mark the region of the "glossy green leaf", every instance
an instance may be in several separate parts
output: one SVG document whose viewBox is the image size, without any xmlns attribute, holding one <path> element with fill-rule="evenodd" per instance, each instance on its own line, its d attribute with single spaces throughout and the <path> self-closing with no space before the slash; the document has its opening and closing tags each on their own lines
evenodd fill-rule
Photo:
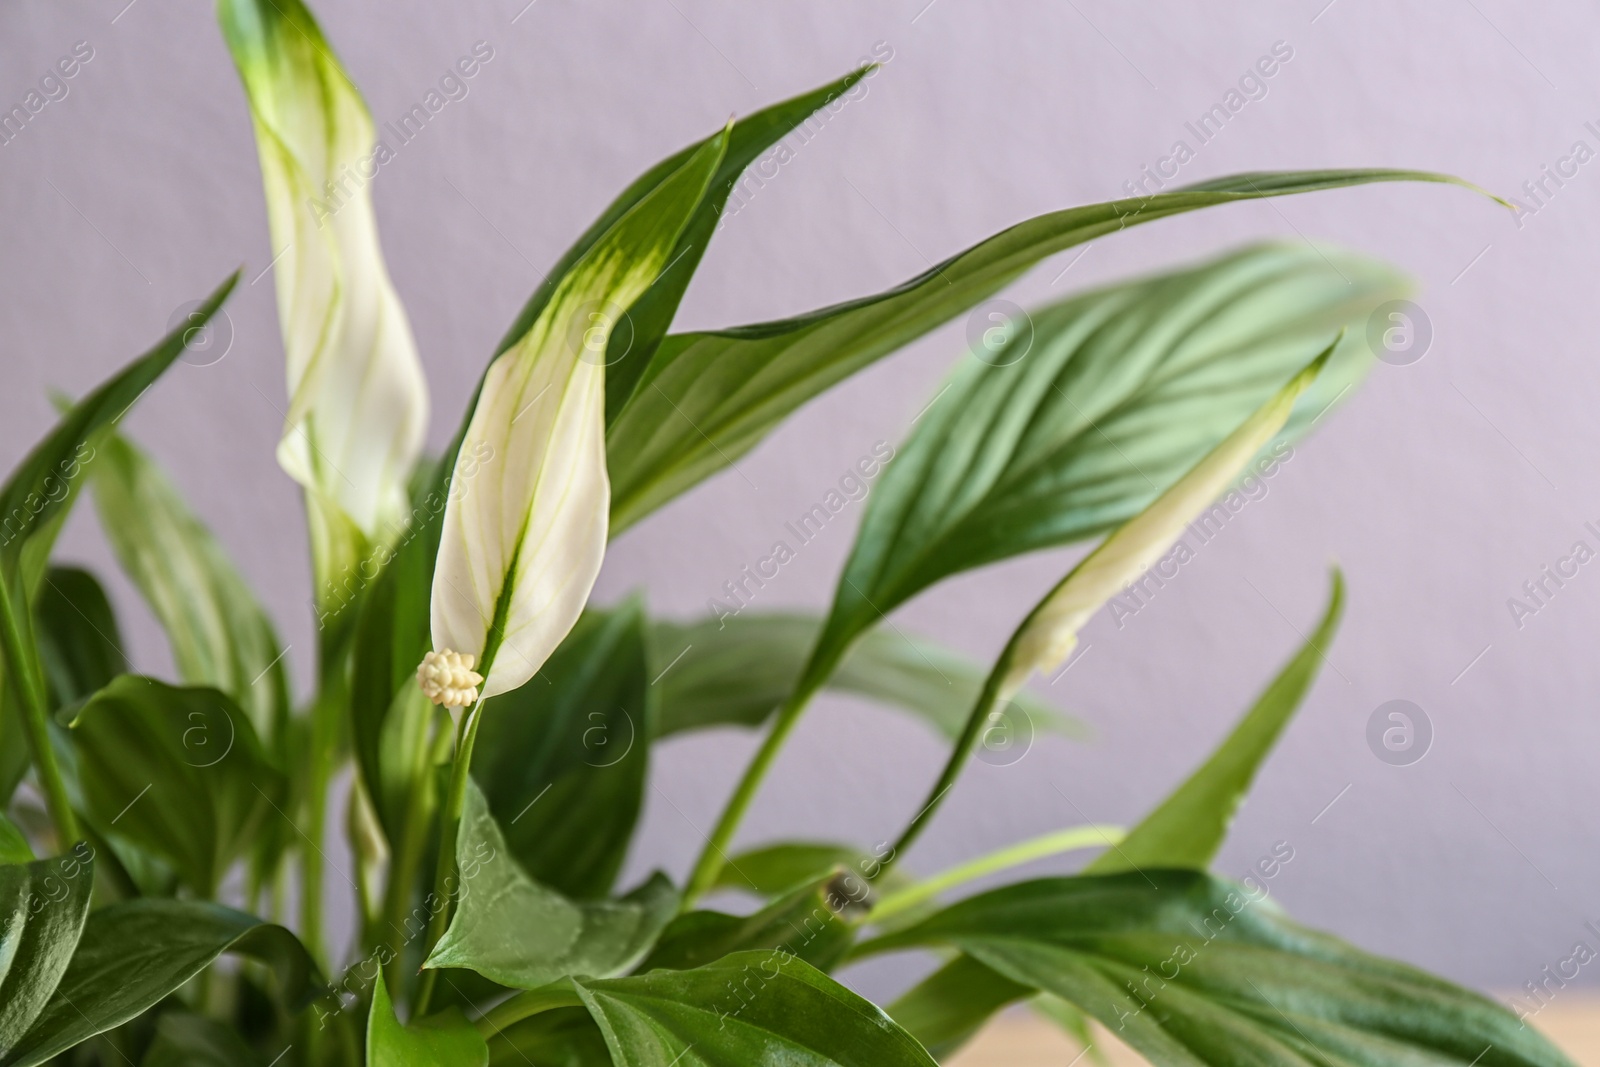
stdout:
<svg viewBox="0 0 1600 1067">
<path fill-rule="evenodd" d="M 960 955 L 941 966 L 890 1004 L 887 1012 L 935 1056 L 942 1059 L 969 1041 L 997 1011 L 1034 994 L 1033 987 L 1012 981 L 969 956 Z"/>
<path fill-rule="evenodd" d="M 677 908 L 677 893 L 659 876 L 631 895 L 618 900 L 575 901 L 533 880 L 514 858 L 480 790 L 469 782 L 456 853 L 460 875 L 459 902 L 446 932 L 425 963 L 426 968 L 465 968 L 508 987 L 532 989 L 571 974 L 605 976 L 623 973 L 643 958 Z"/>
<path fill-rule="evenodd" d="M 0 1067 L 35 1067 L 78 1043 L 130 1020 L 178 990 L 225 952 L 239 953 L 266 963 L 276 976 L 281 997 L 295 1007 L 314 989 L 314 968 L 303 946 L 288 930 L 220 905 L 167 899 L 139 899 L 114 904 L 94 912 L 85 925 L 79 947 L 50 1000 L 22 1040 L 0 1058 Z"/>
<path fill-rule="evenodd" d="M 260 738 L 273 739 L 288 716 L 289 700 L 283 647 L 261 605 L 219 543 L 152 459 L 119 435 L 109 436 L 103 443 L 90 481 L 102 528 L 123 569 L 142 594 L 167 635 L 179 675 L 187 684 L 212 687 L 228 694 L 248 714 Z"/>
<path fill-rule="evenodd" d="M 369 1067 L 483 1067 L 489 1063 L 489 1053 L 484 1039 L 457 1008 L 450 1008 L 407 1025 L 400 1024 L 380 971 L 373 993 L 366 1038 L 366 1062 Z"/>
<path fill-rule="evenodd" d="M 1085 869 L 1089 873 L 1111 873 L 1150 867 L 1206 869 L 1222 844 L 1230 823 L 1260 767 L 1315 680 L 1338 627 L 1344 600 L 1344 581 L 1337 568 L 1332 573 L 1330 600 L 1319 625 L 1211 757 L 1188 779 L 1130 832 L 1118 848 L 1105 851 Z"/>
<path fill-rule="evenodd" d="M 685 970 L 710 964 L 732 953 L 750 950 L 782 950 L 823 971 L 831 969 L 844 955 L 855 935 L 851 917 L 863 915 L 868 886 L 864 880 L 844 875 L 828 877 L 791 891 L 749 915 L 734 915 L 708 910 L 691 911 L 678 916 L 665 930 L 650 954 L 638 968 L 641 973 L 659 968 Z"/>
<path fill-rule="evenodd" d="M 1159 1067 L 1246 1063 L 1287 1067 L 1385 1067 L 1397 1063 L 1476 1064 L 1480 1067 L 1571 1067 L 1567 1058 L 1500 1004 L 1406 965 L 1372 955 L 1291 922 L 1267 901 L 1264 885 L 1251 890 L 1193 871 L 1150 869 L 1113 875 L 1047 879 L 1009 886 L 967 899 L 916 926 L 874 941 L 872 948 L 957 948 L 1017 985 L 1053 993 L 1079 1006 Z"/>
<path fill-rule="evenodd" d="M 1457 181 L 1440 175 L 1398 170 L 1339 170 L 1333 171 L 1242 174 L 1146 197 L 1089 205 L 1038 216 L 1006 229 L 893 289 L 781 321 L 710 332 L 670 335 L 662 344 L 628 402 L 612 422 L 607 440 L 613 493 L 612 528 L 619 531 L 745 454 L 795 409 L 852 374 L 986 299 L 1048 256 L 1134 225 L 1197 209 L 1260 198 L 1384 181 Z"/>
<path fill-rule="evenodd" d="M 68 968 L 88 916 L 93 883 L 93 856 L 87 845 L 81 843 L 70 853 L 49 859 L 0 866 L 0 1064 L 21 1043 Z"/>
<path fill-rule="evenodd" d="M 266 1060 L 249 1047 L 238 1033 L 228 1026 L 211 1018 L 183 1011 L 170 1011 L 161 1015 L 157 1023 L 155 1037 L 141 1061 L 141 1067 L 265 1067 Z"/>
<path fill-rule="evenodd" d="M 621 866 L 642 804 L 654 713 L 641 604 L 632 599 L 609 613 L 587 613 L 532 681 L 486 703 L 472 772 L 515 859 L 532 878 L 570 897 L 593 898 L 609 894 Z"/>
<path fill-rule="evenodd" d="M 1034 315 L 1031 345 L 1013 362 L 1003 349 L 989 362 L 968 358 L 878 481 L 814 656 L 813 669 L 825 670 L 868 626 L 931 584 L 975 566 L 1101 534 L 1137 516 L 1285 385 L 1344 324 L 1362 321 L 1376 307 L 1404 290 L 1388 267 L 1337 251 L 1276 244 L 1257 246 L 1185 270 L 1124 283 L 1071 299 Z M 1361 329 L 1346 336 L 1294 411 L 1284 436 L 1295 437 L 1363 375 L 1373 360 Z M 1020 331 L 1010 343 L 1029 343 Z"/>
<path fill-rule="evenodd" d="M 51 567 L 46 573 L 34 605 L 35 633 L 53 707 L 61 707 L 84 699 L 127 670 L 120 629 L 106 593 L 92 573 L 76 567 Z"/>
<path fill-rule="evenodd" d="M 734 953 L 712 964 L 689 971 L 662 971 L 610 981 L 574 980 L 573 984 L 599 1025 L 618 1067 L 749 1067 L 753 1064 L 782 1064 L 789 1067 L 934 1067 L 934 1061 L 920 1045 L 873 1005 L 798 958 L 775 950 Z"/>
<path fill-rule="evenodd" d="M 281 819 L 285 778 L 267 759 L 248 717 L 228 696 L 214 689 L 173 687 L 149 678 L 124 674 L 91 698 L 73 716 L 71 734 L 79 758 L 81 782 L 89 818 L 100 832 L 124 837 L 168 860 L 189 887 L 202 896 L 212 896 L 229 865 L 244 853 L 267 819 Z"/>
<path fill-rule="evenodd" d="M 819 617 L 790 613 L 744 613 L 686 623 L 653 620 L 652 638 L 658 674 L 660 736 L 721 725 L 760 726 L 793 689 L 822 624 Z M 982 686 L 986 670 L 940 644 L 893 630 L 869 632 L 849 653 L 827 684 L 836 691 L 862 696 L 910 712 L 951 740 L 958 736 Z M 1082 738 L 1087 729 L 1036 697 L 1023 693 L 1014 701 L 1039 729 Z"/>
<path fill-rule="evenodd" d="M 204 326 L 230 293 L 238 278 L 237 272 L 214 291 L 184 323 L 167 334 L 156 345 L 67 410 L 47 436 L 26 457 L 0 490 L 0 561 L 10 568 L 20 560 L 24 547 L 39 533 L 53 537 L 53 524 L 63 517 L 97 454 L 96 442 L 103 430 L 114 425 L 185 349 L 185 341 L 192 331 Z"/>
</svg>

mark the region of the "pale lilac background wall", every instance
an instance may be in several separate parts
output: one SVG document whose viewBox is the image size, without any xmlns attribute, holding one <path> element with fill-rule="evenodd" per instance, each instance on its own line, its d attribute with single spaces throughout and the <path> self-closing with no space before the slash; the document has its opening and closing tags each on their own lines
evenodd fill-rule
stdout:
<svg viewBox="0 0 1600 1067">
<path fill-rule="evenodd" d="M 1095 725 L 1095 744 L 1043 741 L 1013 767 L 975 765 L 910 863 L 924 871 L 1061 824 L 1135 818 L 1218 738 L 1315 618 L 1330 557 L 1348 569 L 1352 601 L 1332 661 L 1238 822 L 1220 866 L 1237 874 L 1280 839 L 1296 849 L 1273 891 L 1299 917 L 1487 988 L 1517 987 L 1565 955 L 1600 911 L 1598 564 L 1587 566 L 1519 630 L 1505 602 L 1600 519 L 1596 273 L 1600 162 L 1591 162 L 1523 222 L 1460 189 L 1382 186 L 1205 213 L 1132 231 L 1045 265 L 1007 295 L 1024 304 L 1266 235 L 1334 241 L 1393 259 L 1417 277 L 1435 341 L 1418 364 L 1383 367 L 1171 586 L 1120 630 L 1105 616 L 1090 624 L 1085 657 L 1050 694 Z M 1327 0 L 1272 4 L 892 2 L 713 3 L 705 0 L 322 3 L 324 25 L 382 122 L 407 111 L 474 42 L 489 41 L 494 60 L 377 178 L 375 194 L 390 266 L 426 359 L 442 440 L 492 345 L 545 268 L 627 180 L 724 119 L 837 77 L 883 41 L 893 55 L 880 75 L 723 230 L 700 273 L 679 325 L 721 325 L 790 313 L 892 284 L 996 229 L 1040 211 L 1114 196 L 1279 41 L 1294 55 L 1182 175 L 1193 180 L 1248 168 L 1391 165 L 1451 170 L 1511 196 L 1600 128 L 1600 21 L 1587 5 Z M 95 56 L 0 157 L 0 323 L 6 344 L 0 444 L 13 457 L 49 423 L 48 387 L 83 390 L 161 333 L 171 314 L 242 262 L 253 279 L 271 260 L 247 112 L 207 4 L 200 0 L 14 1 L 0 9 L 0 104 L 8 108 L 80 40 Z M 898 440 L 965 344 L 957 322 L 807 408 L 746 460 L 619 540 L 600 585 L 607 599 L 643 583 L 658 611 L 690 615 L 878 439 Z M 180 367 L 141 404 L 130 429 L 169 464 L 275 611 L 303 677 L 310 643 L 306 553 L 296 494 L 272 458 L 284 395 L 270 274 L 232 301 L 233 350 L 215 367 Z M 759 800 L 747 833 L 880 839 L 901 824 L 935 772 L 942 747 L 902 717 L 842 699 L 816 707 Z M 684 869 L 752 742 L 718 735 L 666 748 L 635 867 Z M 1007 563 L 946 584 L 904 609 L 901 623 L 987 657 L 1072 552 Z M 763 606 L 822 606 L 847 548 L 859 505 L 763 591 Z M 1417 702 L 1434 724 L 1432 752 L 1408 768 L 1380 763 L 1363 737 L 1372 710 L 1397 697 Z M 120 580 L 113 585 L 139 663 L 162 670 L 167 652 L 145 613 Z M 74 520 L 64 551 L 110 569 L 87 511 Z"/>
</svg>

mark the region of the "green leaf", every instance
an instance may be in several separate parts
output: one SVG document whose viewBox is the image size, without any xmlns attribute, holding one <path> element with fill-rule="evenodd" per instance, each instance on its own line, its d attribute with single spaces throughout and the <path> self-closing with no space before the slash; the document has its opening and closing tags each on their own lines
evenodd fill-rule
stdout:
<svg viewBox="0 0 1600 1067">
<path fill-rule="evenodd" d="M 47 1003 L 69 965 L 88 916 L 93 883 L 93 853 L 81 842 L 70 854 L 43 860 L 0 866 L 0 1063 L 10 1062 L 5 1058 L 22 1040 Z"/>
<path fill-rule="evenodd" d="M 827 842 L 779 842 L 747 851 L 731 858 L 721 871 L 715 884 L 716 888 L 736 888 L 768 898 L 815 881 L 834 871 L 846 872 L 869 881 L 880 892 L 909 885 L 913 880 L 897 867 L 892 868 L 880 879 L 885 858 L 847 844 Z"/>
<path fill-rule="evenodd" d="M 750 915 L 740 916 L 699 909 L 678 916 L 663 932 L 659 941 L 638 969 L 643 973 L 659 968 L 685 970 L 709 964 L 735 952 L 760 949 L 779 949 L 827 972 L 843 957 L 854 937 L 854 924 L 847 918 L 853 911 L 864 914 L 862 906 L 868 889 L 866 881 L 845 875 L 829 876 L 792 891 Z"/>
<path fill-rule="evenodd" d="M 689 971 L 662 971 L 610 981 L 573 980 L 574 986 L 600 1027 L 617 1067 L 748 1067 L 753 1064 L 781 1064 L 791 1067 L 934 1067 L 934 1062 L 917 1042 L 873 1005 L 799 959 L 777 950 L 734 953 L 712 964 Z"/>
<path fill-rule="evenodd" d="M 155 346 L 91 392 L 62 416 L 53 429 L 25 458 L 0 490 L 0 563 L 11 569 L 19 562 L 24 548 L 38 535 L 51 542 L 97 452 L 96 441 L 103 430 L 116 424 L 123 415 L 182 353 L 189 333 L 204 326 L 227 297 L 238 279 L 237 272 L 215 290 L 185 322 L 162 338 Z"/>
<path fill-rule="evenodd" d="M 168 1011 L 157 1022 L 155 1039 L 141 1061 L 141 1067 L 263 1067 L 265 1060 L 256 1054 L 231 1027 L 210 1018 L 184 1011 Z"/>
<path fill-rule="evenodd" d="M 288 679 L 283 664 L 283 649 L 264 610 L 213 534 L 185 503 L 175 486 L 149 457 L 121 436 L 112 434 L 101 447 L 91 483 L 102 527 L 123 569 L 140 591 L 166 632 L 180 677 L 191 685 L 210 686 L 230 695 L 247 713 L 261 739 L 275 739 L 289 713 Z"/>
<path fill-rule="evenodd" d="M 936 1057 L 942 1059 L 953 1053 L 973 1037 L 996 1012 L 1033 994 L 1032 987 L 1012 981 L 969 956 L 961 955 L 948 962 L 900 996 L 888 1008 L 889 1015 L 919 1041 Z"/>
<path fill-rule="evenodd" d="M 789 613 L 744 613 L 683 623 L 652 621 L 652 642 L 659 665 L 659 736 L 722 725 L 760 726 L 793 689 L 822 624 L 819 617 Z M 895 631 L 871 631 L 853 648 L 827 684 L 836 691 L 862 696 L 911 712 L 950 740 L 957 738 L 982 687 L 986 670 L 938 643 Z M 1015 702 L 1039 728 L 1077 737 L 1086 736 L 1086 728 L 1035 697 L 1020 693 Z"/>
<path fill-rule="evenodd" d="M 1329 603 L 1316 629 L 1209 759 L 1130 833 L 1117 849 L 1107 850 L 1086 868 L 1086 873 L 1113 873 L 1147 867 L 1206 868 L 1222 844 L 1233 817 L 1261 765 L 1313 683 L 1336 632 L 1344 603 L 1344 581 L 1337 567 L 1332 573 Z"/>
<path fill-rule="evenodd" d="M 1389 268 L 1345 253 L 1275 244 L 1253 247 L 1189 269 L 1130 282 L 1076 297 L 1034 315 L 1031 349 L 1016 362 L 966 360 L 877 482 L 810 668 L 830 667 L 855 638 L 887 613 L 941 579 L 983 564 L 1101 534 L 1138 515 L 1281 389 L 1334 332 L 1404 290 Z M 1327 365 L 1301 399 L 1283 434 L 1295 437 L 1363 375 L 1373 360 L 1359 329 L 1337 345 Z M 1275 455 L 1265 449 L 1259 463 L 1276 464 Z"/>
<path fill-rule="evenodd" d="M 79 756 L 81 781 L 89 817 L 100 833 L 120 835 L 168 860 L 188 886 L 201 896 L 212 896 L 230 864 L 245 852 L 266 819 L 280 819 L 286 780 L 268 761 L 247 715 L 226 695 L 214 689 L 173 687 L 149 678 L 124 674 L 94 696 L 73 716 L 71 736 Z"/>
<path fill-rule="evenodd" d="M 544 1011 L 498 1030 L 490 1040 L 491 1065 L 551 1065 L 555 1067 L 613 1067 L 613 1062 L 603 1036 L 588 1011 L 581 1007 L 567 1007 Z"/>
<path fill-rule="evenodd" d="M 532 989 L 571 974 L 606 976 L 624 972 L 642 959 L 677 908 L 677 895 L 659 876 L 628 897 L 617 900 L 576 902 L 532 879 L 514 859 L 481 791 L 469 781 L 456 852 L 460 875 L 459 902 L 447 930 L 423 966 L 427 968 L 467 968 L 507 987 Z"/>
<path fill-rule="evenodd" d="M 661 342 L 717 226 L 724 205 L 746 167 L 825 104 L 849 91 L 874 68 L 864 67 L 832 83 L 771 106 L 735 122 L 729 131 L 726 151 L 695 212 L 674 245 L 667 269 L 627 310 L 629 328 L 615 331 L 607 344 L 606 414 L 608 423 L 624 405 Z M 525 306 L 500 347 L 502 352 L 523 335 L 547 304 L 558 283 L 612 225 L 677 171 L 704 142 L 686 147 L 652 167 L 620 194 L 555 265 Z"/>
<path fill-rule="evenodd" d="M 891 290 L 788 319 L 720 331 L 671 335 L 661 345 L 628 402 L 611 424 L 607 442 L 613 495 L 612 528 L 615 534 L 744 454 L 795 409 L 852 374 L 986 299 L 1048 256 L 1133 225 L 1197 209 L 1260 198 L 1383 181 L 1460 181 L 1436 174 L 1394 170 L 1341 170 L 1238 175 L 1151 196 L 1073 208 L 1031 218 L 991 237 Z"/>
<path fill-rule="evenodd" d="M 86 923 L 78 949 L 49 1002 L 23 1039 L 0 1057 L 0 1067 L 34 1067 L 81 1042 L 134 1018 L 186 984 L 225 952 L 239 953 L 265 962 L 277 976 L 282 998 L 293 1007 L 314 989 L 314 967 L 304 948 L 289 930 L 216 904 L 166 899 L 138 899 L 114 904 L 94 912 Z"/>
<path fill-rule="evenodd" d="M 127 670 L 120 631 L 108 597 L 93 573 L 75 567 L 50 567 L 34 604 L 35 632 L 53 708 L 81 701 Z"/>
<path fill-rule="evenodd" d="M 1306 1067 L 1374 1067 L 1416 1062 L 1503 1067 L 1570 1067 L 1566 1057 L 1502 1006 L 1405 964 L 1374 956 L 1291 922 L 1267 901 L 1264 885 L 1251 890 L 1193 871 L 1148 869 L 1116 875 L 1046 879 L 1009 886 L 967 899 L 916 926 L 871 942 L 871 949 L 927 947 L 959 949 L 1015 984 L 1055 994 L 1085 1010 L 1154 1064 L 1173 1067 L 1244 1063 Z"/>
<path fill-rule="evenodd" d="M 484 1067 L 489 1063 L 489 1052 L 484 1039 L 459 1010 L 453 1007 L 404 1026 L 399 1023 L 380 970 L 374 989 L 367 1030 L 366 1061 L 368 1067 Z"/>
<path fill-rule="evenodd" d="M 28 864 L 34 860 L 33 852 L 24 834 L 4 813 L 0 811 L 0 865 Z"/>
<path fill-rule="evenodd" d="M 533 680 L 521 688 L 487 701 L 472 771 L 517 863 L 534 879 L 570 897 L 593 898 L 609 894 L 624 858 L 642 804 L 654 713 L 641 604 L 633 599 L 607 614 L 587 612 Z"/>
</svg>

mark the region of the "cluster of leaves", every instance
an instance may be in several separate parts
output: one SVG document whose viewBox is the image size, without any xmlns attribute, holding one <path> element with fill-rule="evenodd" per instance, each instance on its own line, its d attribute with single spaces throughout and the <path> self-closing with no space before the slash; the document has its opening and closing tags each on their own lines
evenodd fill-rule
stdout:
<svg viewBox="0 0 1600 1067">
<path fill-rule="evenodd" d="M 455 822 L 445 778 L 458 726 L 418 691 L 413 672 L 428 650 L 436 562 L 468 424 L 444 456 L 416 466 L 405 528 L 378 538 L 286 457 L 306 483 L 315 548 L 329 559 L 357 558 L 359 579 L 325 600 L 315 689 L 296 707 L 275 629 L 215 538 L 117 422 L 230 294 L 230 278 L 187 324 L 73 406 L 0 489 L 0 970 L 0 1067 L 49 1063 L 704 1065 L 928 1065 L 957 1047 L 1005 1004 L 1031 999 L 1079 1034 L 1095 1018 L 1156 1063 L 1565 1065 L 1560 1052 L 1485 998 L 1292 924 L 1256 892 L 1205 872 L 1257 770 L 1313 682 L 1343 605 L 1338 574 L 1323 621 L 1208 761 L 1132 831 L 1068 829 L 919 881 L 897 863 L 922 816 L 895 847 L 776 841 L 728 858 L 723 852 L 766 765 L 758 760 L 685 886 L 658 874 L 624 892 L 616 885 L 638 821 L 656 741 L 707 727 L 766 728 L 770 756 L 814 692 L 831 686 L 909 711 L 952 743 L 951 781 L 1027 642 L 1016 638 L 992 671 L 928 642 L 875 628 L 883 615 L 946 577 L 996 560 L 1111 533 L 1119 554 L 1231 442 L 1277 401 L 1266 435 L 1302 433 L 1362 375 L 1371 357 L 1357 340 L 1340 340 L 1302 371 L 1328 337 L 1404 289 L 1386 267 L 1337 251 L 1263 244 L 1200 265 L 1079 295 L 1035 312 L 1026 358 L 965 359 L 880 478 L 826 616 L 742 614 L 681 623 L 651 617 L 640 599 L 587 609 L 529 681 L 489 698 Z M 889 291 L 774 323 L 673 335 L 672 318 L 741 171 L 815 111 L 871 73 L 865 70 L 734 123 L 645 172 L 577 241 L 515 320 L 496 356 L 524 343 L 552 302 L 584 301 L 597 261 L 621 255 L 639 276 L 626 347 L 604 362 L 604 448 L 614 532 L 727 467 L 806 401 L 996 292 L 1045 257 L 1129 226 L 1215 205 L 1376 181 L 1446 179 L 1404 171 L 1244 174 L 1158 195 L 1059 211 L 1017 224 Z M 330 106 L 360 107 L 309 12 L 296 0 L 222 0 L 223 24 L 251 95 L 269 185 L 294 182 L 297 145 L 281 134 L 258 75 L 285 39 L 306 50 Z M 48 563 L 56 533 L 86 484 L 118 560 L 169 636 L 179 684 L 130 674 L 110 601 L 93 574 Z M 320 923 L 327 782 L 343 766 L 355 767 L 348 822 L 359 925 L 348 949 L 330 955 Z M 932 949 L 946 962 L 885 1010 L 847 990 L 830 972 L 877 952 Z M 944 906 L 939 898 L 969 878 L 1094 842 L 1114 844 L 1080 875 L 1013 884 Z M 1037 723 L 1075 725 L 1020 691 L 1010 697 Z M 756 899 L 739 914 L 701 906 L 711 890 Z M 386 279 L 369 279 L 382 315 L 396 316 Z M 49 818 L 17 790 L 31 769 Z M 293 933 L 287 879 L 302 875 Z"/>
</svg>

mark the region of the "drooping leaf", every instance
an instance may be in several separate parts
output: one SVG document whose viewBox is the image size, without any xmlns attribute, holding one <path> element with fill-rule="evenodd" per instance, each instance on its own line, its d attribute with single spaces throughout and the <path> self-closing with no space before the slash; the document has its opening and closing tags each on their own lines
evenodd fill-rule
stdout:
<svg viewBox="0 0 1600 1067">
<path fill-rule="evenodd" d="M 1054 993 L 1083 1009 L 1159 1067 L 1249 1063 L 1304 1067 L 1385 1067 L 1397 1063 L 1477 1064 L 1481 1067 L 1570 1067 L 1570 1060 L 1503 1006 L 1415 968 L 1363 952 L 1330 936 L 1293 924 L 1267 901 L 1264 886 L 1252 891 L 1194 871 L 1148 869 L 1113 875 L 1046 879 L 1009 886 L 967 899 L 909 929 L 878 939 L 872 948 L 955 947 L 1019 986 Z"/>
<path fill-rule="evenodd" d="M 1012 981 L 969 956 L 958 955 L 890 1003 L 888 1013 L 936 1057 L 943 1059 L 969 1041 L 996 1012 L 1033 994 L 1033 987 Z"/>
<path fill-rule="evenodd" d="M 641 973 L 660 968 L 685 970 L 709 964 L 734 952 L 753 950 L 781 950 L 827 972 L 842 958 L 854 936 L 854 927 L 847 917 L 853 911 L 861 911 L 868 885 L 860 879 L 828 877 L 791 891 L 750 915 L 738 916 L 705 909 L 680 914 L 665 930 L 651 953 L 638 968 Z M 852 898 L 851 892 L 859 893 L 860 899 Z"/>
<path fill-rule="evenodd" d="M 459 902 L 446 932 L 425 963 L 426 968 L 465 968 L 508 987 L 533 989 L 571 974 L 606 976 L 622 973 L 642 959 L 677 908 L 677 893 L 659 876 L 631 895 L 618 900 L 576 902 L 532 879 L 517 863 L 480 790 L 469 782 L 456 852 L 460 879 Z"/>
<path fill-rule="evenodd" d="M 88 916 L 93 883 L 93 855 L 83 843 L 63 856 L 29 862 L 0 865 L 0 1064 L 21 1041 L 46 1004 L 69 965 Z"/>
<path fill-rule="evenodd" d="M 141 1067 L 265 1067 L 266 1060 L 254 1052 L 237 1032 L 225 1024 L 205 1016 L 183 1011 L 170 1011 L 161 1015 L 156 1026 L 156 1035 L 141 1061 Z"/>
<path fill-rule="evenodd" d="M 120 835 L 164 858 L 195 893 L 212 897 L 229 865 L 243 854 L 266 819 L 280 819 L 285 785 L 283 774 L 268 761 L 247 715 L 227 695 L 210 688 L 170 686 L 150 678 L 124 674 L 87 701 L 73 716 L 71 734 L 79 759 L 81 781 L 89 817 L 100 833 Z"/>
<path fill-rule="evenodd" d="M 106 593 L 92 573 L 75 567 L 51 567 L 46 573 L 35 603 L 35 632 L 53 708 L 81 701 L 128 669 L 120 629 Z"/>
<path fill-rule="evenodd" d="M 490 1053 L 483 1038 L 458 1009 L 453 1007 L 403 1026 L 399 1022 L 380 971 L 374 988 L 366 1037 L 366 1064 L 370 1067 L 487 1067 Z"/>
<path fill-rule="evenodd" d="M 596 577 L 605 548 L 610 495 L 604 443 L 605 347 L 620 310 L 632 304 L 660 275 L 726 152 L 727 131 L 706 141 L 674 173 L 625 212 L 565 273 L 526 333 L 490 365 L 456 459 L 489 462 L 488 471 L 447 500 L 432 587 L 431 627 L 434 649 L 474 654 L 485 668 L 484 698 L 515 690 L 535 674 L 578 619 Z"/>
<path fill-rule="evenodd" d="M 246 711 L 260 738 L 273 739 L 288 715 L 289 698 L 283 648 L 263 608 L 219 543 L 154 461 L 118 434 L 103 442 L 90 480 L 102 528 L 125 573 L 139 589 L 167 635 L 179 675 L 186 683 L 221 689 Z"/>
<path fill-rule="evenodd" d="M 618 532 L 743 455 L 798 407 L 852 374 L 984 300 L 1048 256 L 1136 224 L 1210 206 L 1381 181 L 1459 181 L 1435 174 L 1390 170 L 1331 171 L 1241 174 L 1145 197 L 1084 206 L 1037 216 L 996 234 L 893 289 L 784 320 L 719 331 L 668 335 L 610 428 L 606 442 L 613 487 L 612 527 Z"/>
<path fill-rule="evenodd" d="M 1033 346 L 1016 362 L 967 360 L 878 481 L 813 658 L 813 669 L 830 666 L 857 635 L 915 594 L 952 574 L 1004 558 L 1093 536 L 1135 519 L 1285 385 L 1344 323 L 1360 319 L 1400 289 L 1389 268 L 1353 256 L 1299 246 L 1264 245 L 1191 268 L 1087 293 L 1034 315 Z M 1304 433 L 1319 414 L 1365 372 L 1373 356 L 1354 333 L 1337 345 L 1325 369 L 1295 409 L 1285 435 Z"/>
<path fill-rule="evenodd" d="M 1198 770 L 1132 830 L 1117 849 L 1106 850 L 1085 869 L 1087 873 L 1113 873 L 1147 867 L 1206 869 L 1220 847 L 1231 822 L 1259 768 L 1313 683 L 1338 627 L 1344 600 L 1344 580 L 1337 567 L 1333 572 L 1329 603 L 1318 626 L 1227 738 Z"/>
<path fill-rule="evenodd" d="M 585 614 L 534 679 L 519 689 L 487 702 L 472 771 L 517 863 L 535 880 L 568 896 L 593 899 L 610 893 L 641 809 L 654 719 L 653 692 L 646 653 L 642 606 L 632 599 L 611 612 Z"/>
<path fill-rule="evenodd" d="M 608 981 L 577 979 L 572 983 L 600 1027 L 617 1067 L 654 1067 L 674 1063 L 681 1067 L 742 1067 L 767 1063 L 796 1067 L 932 1067 L 935 1062 L 919 1044 L 875 1006 L 801 960 L 777 950 L 735 953 L 704 967 L 686 971 L 663 971 Z"/>
<path fill-rule="evenodd" d="M 658 664 L 652 675 L 658 678 L 660 736 L 720 725 L 760 726 L 793 689 L 822 624 L 819 617 L 788 613 L 744 613 L 683 624 L 660 620 L 652 621 L 652 641 Z M 912 713 L 950 740 L 958 736 L 983 683 L 985 669 L 937 643 L 890 630 L 866 633 L 827 682 L 833 690 L 866 697 Z M 1023 692 L 1015 702 L 1039 730 L 1084 737 L 1086 728 L 1037 698 Z"/>
<path fill-rule="evenodd" d="M 369 111 L 302 0 L 219 0 L 218 20 L 246 91 L 263 177 L 290 399 L 278 451 L 279 465 L 306 490 L 320 613 L 337 615 L 345 605 L 344 581 L 361 566 L 369 546 L 397 537 L 405 511 L 407 478 L 421 449 L 428 416 L 426 384 L 407 318 L 389 278 L 379 243 L 369 189 L 376 137 Z"/>
<path fill-rule="evenodd" d="M 167 899 L 139 899 L 112 904 L 93 913 L 85 925 L 78 949 L 54 993 L 25 1036 L 0 1058 L 0 1067 L 34 1067 L 89 1038 L 132 1019 L 183 986 L 225 952 L 239 953 L 266 963 L 277 977 L 279 993 L 290 1006 L 297 1006 L 315 987 L 314 967 L 305 949 L 289 930 L 215 904 Z"/>
</svg>

